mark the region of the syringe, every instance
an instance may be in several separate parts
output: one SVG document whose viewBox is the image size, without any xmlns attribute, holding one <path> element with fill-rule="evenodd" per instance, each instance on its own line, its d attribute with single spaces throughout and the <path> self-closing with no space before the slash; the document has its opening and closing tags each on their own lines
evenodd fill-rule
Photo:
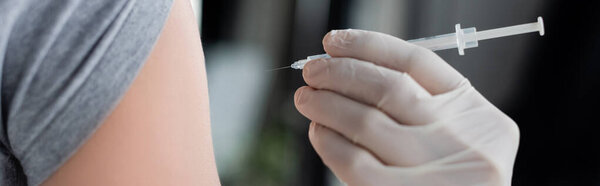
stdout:
<svg viewBox="0 0 600 186">
<path fill-rule="evenodd" d="M 544 26 L 542 17 L 538 17 L 537 22 L 498 28 L 477 32 L 475 27 L 466 28 L 462 29 L 460 24 L 455 24 L 455 33 L 452 33 L 428 37 L 410 40 L 406 41 L 434 51 L 454 48 L 458 48 L 459 55 L 464 55 L 464 49 L 478 47 L 478 40 L 483 40 L 508 36 L 534 32 L 539 32 L 540 36 L 544 36 Z M 302 69 L 306 63 L 314 59 L 325 58 L 330 58 L 329 54 L 321 54 L 317 55 L 308 56 L 307 59 L 299 60 L 289 66 L 294 69 Z"/>
</svg>

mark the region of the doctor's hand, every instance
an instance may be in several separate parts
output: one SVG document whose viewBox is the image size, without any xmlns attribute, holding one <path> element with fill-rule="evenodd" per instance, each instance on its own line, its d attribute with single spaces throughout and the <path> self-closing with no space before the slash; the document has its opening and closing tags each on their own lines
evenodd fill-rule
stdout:
<svg viewBox="0 0 600 186">
<path fill-rule="evenodd" d="M 430 51 L 385 34 L 358 30 L 340 30 L 328 32 L 323 41 L 324 49 L 332 58 L 315 60 L 307 63 L 303 70 L 303 77 L 308 85 L 297 89 L 295 96 L 295 105 L 302 114 L 312 120 L 309 131 L 310 141 L 322 160 L 340 180 L 350 185 L 458 185 L 510 185 L 513 166 L 519 141 L 519 131 L 514 121 L 500 111 L 471 86 L 469 81 L 434 53 Z"/>
</svg>

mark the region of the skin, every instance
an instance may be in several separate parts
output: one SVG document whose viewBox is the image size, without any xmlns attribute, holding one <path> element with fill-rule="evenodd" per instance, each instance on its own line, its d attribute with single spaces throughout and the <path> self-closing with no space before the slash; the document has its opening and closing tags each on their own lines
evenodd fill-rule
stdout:
<svg viewBox="0 0 600 186">
<path fill-rule="evenodd" d="M 61 167 L 47 181 L 43 185 L 164 185 L 220 185 L 216 169 L 210 131 L 208 92 L 203 53 L 195 18 L 188 0 L 175 0 L 171 12 L 152 52 L 138 75 L 118 105 L 86 143 Z"/>
</svg>

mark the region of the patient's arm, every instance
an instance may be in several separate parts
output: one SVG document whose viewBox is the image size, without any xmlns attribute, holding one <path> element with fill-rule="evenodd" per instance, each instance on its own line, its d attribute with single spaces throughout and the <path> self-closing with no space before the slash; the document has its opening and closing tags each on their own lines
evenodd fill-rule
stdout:
<svg viewBox="0 0 600 186">
<path fill-rule="evenodd" d="M 155 47 L 141 71 L 118 105 L 88 141 L 52 176 L 43 184 L 48 185 L 218 185 L 219 182 L 214 159 L 210 129 L 208 93 L 203 54 L 196 22 L 188 0 L 175 0 L 168 19 Z"/>
</svg>

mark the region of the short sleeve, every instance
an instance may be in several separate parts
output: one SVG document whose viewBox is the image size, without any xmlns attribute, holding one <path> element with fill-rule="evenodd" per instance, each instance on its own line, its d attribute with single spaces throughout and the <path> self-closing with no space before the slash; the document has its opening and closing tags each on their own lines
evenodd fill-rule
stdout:
<svg viewBox="0 0 600 186">
<path fill-rule="evenodd" d="M 5 185 L 17 185 L 23 183 L 30 185 L 39 185 L 55 171 L 90 137 L 116 105 L 138 73 L 158 38 L 171 7 L 172 0 L 58 0 L 46 1 L 24 0 L 5 0 L 0 3 L 0 40 L 1 98 L 0 157 L 0 184 Z"/>
</svg>

